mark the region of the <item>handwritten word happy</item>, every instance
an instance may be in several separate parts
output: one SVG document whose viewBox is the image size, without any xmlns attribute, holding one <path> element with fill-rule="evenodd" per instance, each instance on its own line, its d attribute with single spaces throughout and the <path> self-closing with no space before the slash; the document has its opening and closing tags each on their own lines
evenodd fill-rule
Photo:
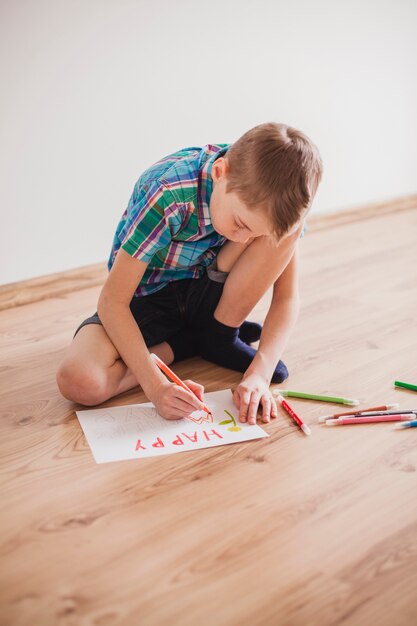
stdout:
<svg viewBox="0 0 417 626">
<path fill-rule="evenodd" d="M 205 437 L 206 441 L 210 441 L 210 437 L 218 437 L 219 439 L 223 439 L 223 436 L 221 435 L 213 429 L 209 432 L 204 430 L 200 432 L 195 431 L 193 435 L 189 435 L 185 433 L 181 433 L 181 435 L 177 435 L 172 442 L 167 442 L 177 446 L 184 445 L 187 441 L 193 443 L 198 443 L 198 436 L 199 434 Z M 164 448 L 165 444 L 162 439 L 158 437 L 155 442 L 151 444 L 151 447 L 156 448 Z M 135 449 L 137 451 L 141 449 L 145 450 L 146 446 L 142 445 L 142 440 L 138 439 Z"/>
</svg>

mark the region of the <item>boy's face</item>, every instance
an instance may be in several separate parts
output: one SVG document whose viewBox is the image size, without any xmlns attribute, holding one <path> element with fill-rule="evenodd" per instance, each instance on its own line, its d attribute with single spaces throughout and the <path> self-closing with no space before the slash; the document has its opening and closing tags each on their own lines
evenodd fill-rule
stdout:
<svg viewBox="0 0 417 626">
<path fill-rule="evenodd" d="M 219 157 L 213 164 L 212 170 L 213 188 L 210 203 L 210 213 L 214 229 L 221 235 L 232 241 L 240 243 L 245 243 L 250 239 L 264 235 L 270 235 L 272 231 L 267 215 L 263 212 L 258 210 L 249 210 L 241 201 L 235 192 L 226 193 L 228 163 L 224 157 Z"/>
</svg>

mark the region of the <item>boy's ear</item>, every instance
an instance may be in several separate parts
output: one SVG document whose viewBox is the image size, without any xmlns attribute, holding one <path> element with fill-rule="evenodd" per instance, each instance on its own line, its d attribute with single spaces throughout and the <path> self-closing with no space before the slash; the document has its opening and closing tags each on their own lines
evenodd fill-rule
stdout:
<svg viewBox="0 0 417 626">
<path fill-rule="evenodd" d="M 227 161 L 224 157 L 220 157 L 214 161 L 212 168 L 212 176 L 215 182 L 216 182 L 226 175 L 227 176 L 229 169 L 229 165 Z"/>
</svg>

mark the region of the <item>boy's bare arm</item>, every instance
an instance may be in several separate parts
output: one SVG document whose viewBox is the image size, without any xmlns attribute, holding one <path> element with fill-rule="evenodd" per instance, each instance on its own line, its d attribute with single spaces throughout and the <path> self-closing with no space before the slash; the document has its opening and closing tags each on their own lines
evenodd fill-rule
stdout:
<svg viewBox="0 0 417 626">
<path fill-rule="evenodd" d="M 132 257 L 122 249 L 120 249 L 99 297 L 97 311 L 105 329 L 124 362 L 135 376 L 148 398 L 152 397 L 159 386 L 167 381 L 165 377 L 151 360 L 147 346 L 130 310 L 129 304 L 138 285 L 145 272 L 147 264 Z"/>
<path fill-rule="evenodd" d="M 258 349 L 251 364 L 245 373 L 245 377 L 251 374 L 258 374 L 269 383 L 277 363 L 282 355 L 298 316 L 300 303 L 298 284 L 298 254 L 296 246 L 290 261 L 283 272 L 274 284 L 273 289 L 273 295 L 268 313 L 265 319 Z"/>
<path fill-rule="evenodd" d="M 157 409 L 160 415 L 167 419 L 179 419 L 188 415 L 197 409 L 202 410 L 204 407 L 203 400 L 196 394 L 201 386 L 187 379 L 187 384 L 192 387 L 192 391 L 187 391 L 180 386 L 167 380 L 151 358 L 141 332 L 130 310 L 130 302 L 137 287 L 146 270 L 147 264 L 132 257 L 122 249 L 120 249 L 100 295 L 97 310 L 100 318 L 107 333 L 124 362 L 135 377 L 148 397 Z"/>
</svg>

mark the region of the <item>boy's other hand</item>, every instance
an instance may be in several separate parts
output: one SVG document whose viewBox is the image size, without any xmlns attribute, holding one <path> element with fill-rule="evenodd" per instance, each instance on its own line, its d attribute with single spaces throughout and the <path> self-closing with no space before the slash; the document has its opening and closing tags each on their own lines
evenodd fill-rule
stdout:
<svg viewBox="0 0 417 626">
<path fill-rule="evenodd" d="M 270 422 L 270 417 L 277 417 L 278 413 L 275 399 L 269 389 L 268 382 L 261 376 L 253 373 L 243 377 L 242 381 L 232 390 L 234 402 L 239 411 L 239 421 L 251 424 L 256 424 L 256 420 L 258 408 L 262 410 L 262 421 L 266 423 Z"/>
<path fill-rule="evenodd" d="M 161 384 L 158 388 L 155 395 L 151 399 L 159 414 L 164 418 L 168 420 L 177 420 L 187 417 L 196 410 L 203 410 L 204 407 L 203 398 L 204 387 L 201 385 L 191 380 L 184 380 L 185 384 L 195 393 L 191 393 L 175 383 L 167 381 Z"/>
</svg>

